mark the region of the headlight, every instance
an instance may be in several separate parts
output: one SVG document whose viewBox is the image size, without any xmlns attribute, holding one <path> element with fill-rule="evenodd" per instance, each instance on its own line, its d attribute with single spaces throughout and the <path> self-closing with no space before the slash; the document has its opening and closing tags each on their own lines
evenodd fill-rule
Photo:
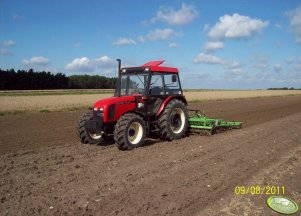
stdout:
<svg viewBox="0 0 301 216">
<path fill-rule="evenodd" d="M 100 108 L 96 107 L 92 110 L 97 111 L 103 112 L 103 107 Z"/>
</svg>

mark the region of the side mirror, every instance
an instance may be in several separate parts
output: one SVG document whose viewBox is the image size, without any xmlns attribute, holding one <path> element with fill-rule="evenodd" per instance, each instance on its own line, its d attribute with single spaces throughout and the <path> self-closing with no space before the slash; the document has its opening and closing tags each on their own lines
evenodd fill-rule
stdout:
<svg viewBox="0 0 301 216">
<path fill-rule="evenodd" d="M 173 84 L 175 82 L 177 82 L 177 76 L 176 75 L 172 75 L 172 80 Z"/>
</svg>

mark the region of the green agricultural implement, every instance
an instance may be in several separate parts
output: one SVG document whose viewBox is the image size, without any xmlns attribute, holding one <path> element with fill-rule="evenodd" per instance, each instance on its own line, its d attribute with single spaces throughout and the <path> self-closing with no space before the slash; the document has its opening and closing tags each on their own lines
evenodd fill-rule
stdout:
<svg viewBox="0 0 301 216">
<path fill-rule="evenodd" d="M 189 125 L 189 131 L 193 133 L 197 133 L 211 135 L 227 130 L 241 128 L 242 126 L 242 122 L 229 121 L 225 121 L 221 119 L 215 119 L 207 117 L 204 113 L 198 110 L 190 110 L 188 111 L 193 111 L 196 113 L 190 117 L 189 117 L 188 121 Z"/>
</svg>

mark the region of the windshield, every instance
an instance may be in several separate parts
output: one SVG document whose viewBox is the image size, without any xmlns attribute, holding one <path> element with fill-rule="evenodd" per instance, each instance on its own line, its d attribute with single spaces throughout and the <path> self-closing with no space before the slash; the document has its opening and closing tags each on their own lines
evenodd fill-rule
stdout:
<svg viewBox="0 0 301 216">
<path fill-rule="evenodd" d="M 146 92 L 146 89 L 148 81 L 148 74 L 123 74 L 121 77 L 120 90 L 120 94 L 123 95 L 142 94 L 143 96 Z"/>
</svg>

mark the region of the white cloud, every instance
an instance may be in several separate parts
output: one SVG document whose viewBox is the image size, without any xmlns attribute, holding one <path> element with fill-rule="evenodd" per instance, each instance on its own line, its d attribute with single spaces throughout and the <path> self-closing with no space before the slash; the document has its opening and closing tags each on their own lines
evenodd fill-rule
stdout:
<svg viewBox="0 0 301 216">
<path fill-rule="evenodd" d="M 269 21 L 263 21 L 259 19 L 253 19 L 247 16 L 243 16 L 239 14 L 236 13 L 231 16 L 232 15 L 225 15 L 221 17 L 220 16 L 219 22 L 214 25 L 210 30 L 208 34 L 208 37 L 212 40 L 234 39 L 238 39 L 251 37 L 261 32 L 261 31 L 264 27 L 268 26 Z"/>
<path fill-rule="evenodd" d="M 2 42 L 3 46 L 12 46 L 16 44 L 17 43 L 13 40 L 7 40 Z"/>
<path fill-rule="evenodd" d="M 168 28 L 164 28 L 166 29 L 156 29 L 149 32 L 146 37 L 150 40 L 166 40 L 172 37 L 173 36 L 180 34 L 174 31 L 175 30 Z"/>
<path fill-rule="evenodd" d="M 217 50 L 225 48 L 224 47 L 224 46 L 223 42 L 217 41 L 215 42 L 207 42 L 205 45 L 205 51 L 213 51 Z"/>
<path fill-rule="evenodd" d="M 129 38 L 121 38 L 117 39 L 117 40 L 113 42 L 113 45 L 119 46 L 132 45 L 136 45 L 136 43 L 133 39 Z"/>
<path fill-rule="evenodd" d="M 169 7 L 168 8 L 162 7 L 157 11 L 156 16 L 151 19 L 151 23 L 152 22 L 160 21 L 170 25 L 183 25 L 189 23 L 195 19 L 198 15 L 198 13 L 194 6 L 185 4 L 186 3 L 182 3 L 182 5 L 180 9 L 178 10 L 173 9 L 175 8 Z"/>
<path fill-rule="evenodd" d="M 294 71 L 298 72 L 299 73 L 300 73 L 301 71 L 301 63 L 297 63 L 297 64 L 293 66 Z M 299 77 L 297 77 L 301 80 L 300 77 L 300 75 L 301 74 L 298 74 Z"/>
<path fill-rule="evenodd" d="M 180 46 L 176 43 L 170 43 L 169 46 L 171 48 L 176 48 Z"/>
<path fill-rule="evenodd" d="M 97 71 L 99 70 L 99 72 L 104 74 L 111 75 L 114 70 L 115 70 L 116 66 L 115 62 L 110 58 L 107 56 L 100 56 L 102 57 L 90 59 L 87 57 L 76 58 L 70 63 L 65 66 L 66 69 L 73 72 L 88 72 L 86 73 Z"/>
<path fill-rule="evenodd" d="M 76 48 L 78 48 L 82 45 L 78 42 L 76 44 L 75 42 L 72 46 Z"/>
<path fill-rule="evenodd" d="M 286 60 L 287 65 L 288 64 L 290 64 L 294 63 L 295 59 L 295 57 L 288 57 Z"/>
<path fill-rule="evenodd" d="M 35 65 L 44 66 L 48 64 L 49 64 L 50 60 L 47 58 L 41 56 L 39 57 L 32 57 L 31 59 L 27 60 L 28 59 L 23 59 L 22 62 L 24 65 Z"/>
<path fill-rule="evenodd" d="M 278 73 L 282 71 L 283 68 L 281 64 L 276 64 L 273 66 L 274 72 Z"/>
<path fill-rule="evenodd" d="M 141 42 L 142 43 L 146 42 L 145 41 L 145 40 L 144 36 L 139 36 L 138 38 L 137 36 L 137 41 Z"/>
<path fill-rule="evenodd" d="M 193 62 L 196 63 L 213 64 L 227 65 L 228 63 L 228 61 L 224 59 L 213 55 L 202 53 L 198 54 L 194 59 Z"/>
<path fill-rule="evenodd" d="M 236 61 L 232 61 L 222 58 L 213 55 L 202 53 L 198 54 L 193 61 L 195 63 L 207 64 L 216 65 L 220 65 L 222 66 L 231 74 L 235 76 L 244 74 L 242 67 L 242 64 Z"/>
<path fill-rule="evenodd" d="M 113 65 L 114 65 L 114 63 L 113 59 L 112 59 L 107 56 L 102 56 L 100 57 L 95 59 L 95 60 L 97 64 L 97 66 L 105 67 L 109 67 Z"/>
<path fill-rule="evenodd" d="M 12 55 L 11 51 L 8 49 L 4 48 L 0 48 L 0 55 L 3 56 L 8 56 Z"/>
<path fill-rule="evenodd" d="M 283 44 L 281 41 L 275 41 L 273 45 L 277 48 L 282 48 Z"/>
<path fill-rule="evenodd" d="M 293 10 L 289 11 L 286 13 L 290 18 L 290 26 L 292 30 L 295 34 L 296 35 L 296 39 L 295 42 L 301 44 L 301 6 Z"/>
<path fill-rule="evenodd" d="M 83 58 L 75 58 L 71 63 L 67 64 L 65 68 L 68 70 L 72 71 L 81 72 L 91 71 L 93 70 L 92 66 L 91 68 L 90 59 L 86 57 L 81 57 Z"/>
<path fill-rule="evenodd" d="M 290 64 L 293 64 L 293 70 L 298 73 L 299 77 L 300 76 L 301 68 L 301 57 L 297 58 L 297 57 L 293 59 L 294 61 Z"/>
<path fill-rule="evenodd" d="M 241 63 L 237 62 L 233 61 L 235 62 L 230 62 L 232 61 L 228 62 L 225 66 L 225 67 L 230 74 L 234 76 L 243 75 L 247 74 L 246 73 L 243 68 L 243 65 Z"/>
<path fill-rule="evenodd" d="M 251 60 L 253 63 L 253 67 L 260 69 L 262 71 L 267 71 L 269 67 L 269 61 L 266 57 L 262 56 L 256 56 Z"/>
<path fill-rule="evenodd" d="M 280 23 L 276 23 L 275 26 L 276 28 L 281 29 L 282 29 L 282 25 Z"/>
<path fill-rule="evenodd" d="M 238 62 L 234 61 L 230 62 L 232 61 L 228 61 L 226 67 L 228 69 L 240 69 L 242 66 L 242 64 Z"/>
<path fill-rule="evenodd" d="M 210 25 L 209 24 L 205 24 L 203 28 L 203 31 L 208 31 L 210 29 Z"/>
<path fill-rule="evenodd" d="M 246 73 L 241 69 L 243 68 L 235 68 L 230 70 L 230 74 L 236 77 L 239 76 L 243 75 Z"/>
</svg>

